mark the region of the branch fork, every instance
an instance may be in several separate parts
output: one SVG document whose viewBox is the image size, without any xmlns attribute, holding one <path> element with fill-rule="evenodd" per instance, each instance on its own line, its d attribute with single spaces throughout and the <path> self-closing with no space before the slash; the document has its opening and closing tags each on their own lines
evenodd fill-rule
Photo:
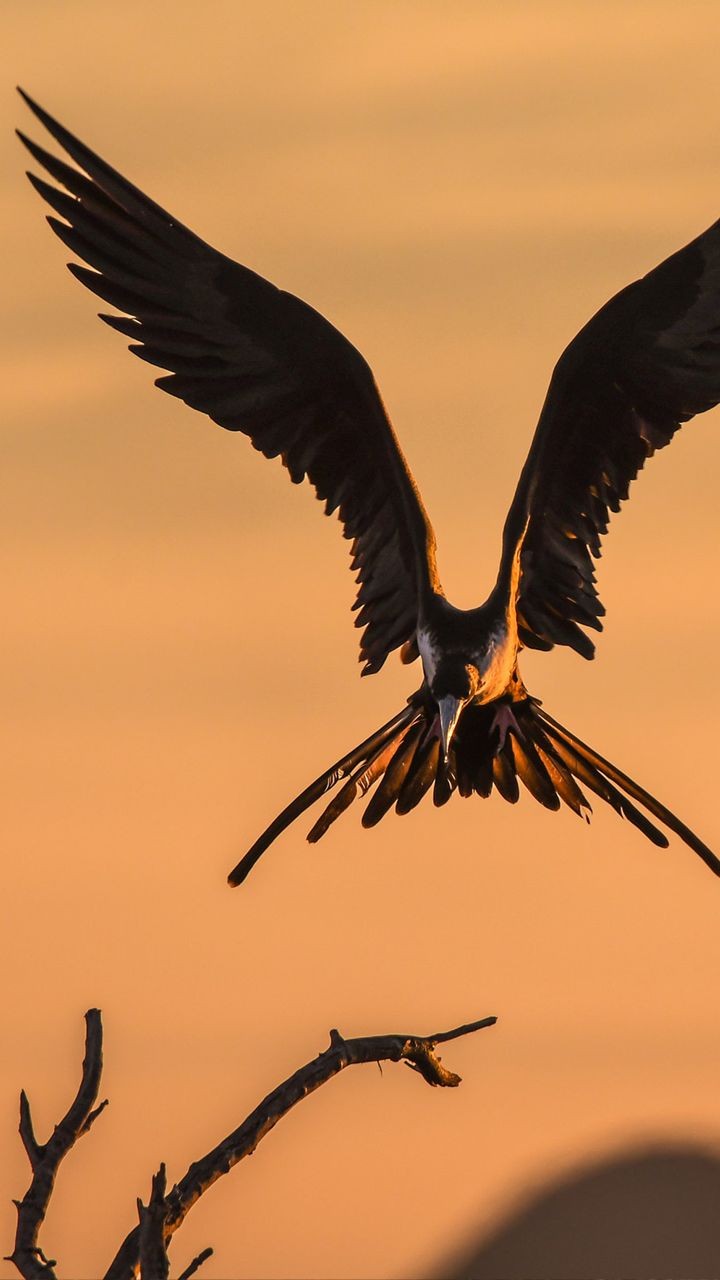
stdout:
<svg viewBox="0 0 720 1280">
<path fill-rule="evenodd" d="M 191 1164 L 183 1178 L 168 1191 L 165 1164 L 153 1175 L 149 1202 L 137 1201 L 138 1224 L 127 1234 L 105 1274 L 104 1280 L 169 1280 L 168 1245 L 190 1210 L 213 1183 L 255 1150 L 262 1138 L 300 1101 L 350 1065 L 403 1061 L 433 1087 L 458 1087 L 461 1078 L 443 1066 L 435 1047 L 495 1024 L 494 1016 L 429 1036 L 405 1035 L 374 1036 L 345 1039 L 336 1028 L 331 1030 L 329 1047 L 275 1088 L 236 1129 L 200 1159 Z M 36 1139 L 28 1097 L 21 1092 L 19 1132 L 33 1172 L 30 1187 L 21 1201 L 16 1201 L 18 1219 L 14 1251 L 9 1257 L 25 1280 L 55 1280 L 55 1262 L 44 1254 L 38 1239 L 62 1159 L 89 1130 L 108 1102 L 96 1103 L 102 1072 L 102 1023 L 99 1009 L 91 1009 L 85 1014 L 86 1028 L 85 1052 L 79 1089 L 68 1111 L 44 1145 Z M 192 1260 L 178 1280 L 189 1280 L 213 1252 L 209 1247 Z"/>
</svg>

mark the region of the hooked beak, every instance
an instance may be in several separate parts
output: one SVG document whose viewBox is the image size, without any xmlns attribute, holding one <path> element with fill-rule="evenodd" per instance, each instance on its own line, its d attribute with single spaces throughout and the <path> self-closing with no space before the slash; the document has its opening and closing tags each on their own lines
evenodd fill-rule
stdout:
<svg viewBox="0 0 720 1280">
<path fill-rule="evenodd" d="M 444 763 L 447 765 L 451 741 L 460 715 L 464 705 L 464 701 L 451 695 L 438 699 L 438 704 L 441 728 Z"/>
</svg>

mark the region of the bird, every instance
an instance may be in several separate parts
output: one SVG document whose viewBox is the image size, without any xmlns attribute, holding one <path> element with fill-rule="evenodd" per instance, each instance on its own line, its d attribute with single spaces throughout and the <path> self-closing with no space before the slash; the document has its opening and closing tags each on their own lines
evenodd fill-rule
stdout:
<svg viewBox="0 0 720 1280">
<path fill-rule="evenodd" d="M 46 221 L 78 261 L 67 263 L 72 276 L 115 310 L 99 318 L 130 341 L 130 352 L 166 372 L 154 384 L 228 430 L 243 433 L 266 459 L 280 458 L 293 484 L 308 480 L 349 541 L 363 676 L 377 673 L 395 650 L 408 666 L 420 661 L 423 678 L 399 712 L 325 771 L 282 810 L 228 875 L 229 884 L 238 886 L 277 837 L 316 802 L 334 792 L 306 838 L 315 843 L 354 801 L 371 793 L 361 823 L 371 828 L 391 810 L 406 815 L 431 791 L 434 804 L 495 791 L 514 804 L 522 786 L 544 807 L 590 817 L 588 792 L 610 806 L 659 848 L 669 846 L 668 831 L 678 836 L 718 876 L 720 860 L 684 823 L 645 789 L 556 720 L 524 685 L 518 662 L 523 650 L 567 646 L 588 661 L 595 653 L 588 631 L 602 631 L 603 610 L 594 571 L 608 527 L 648 458 L 669 444 L 682 424 L 720 402 L 720 221 L 606 302 L 572 340 L 558 359 L 504 526 L 497 580 L 482 605 L 461 610 L 446 598 L 438 572 L 434 531 L 367 362 L 350 342 L 312 306 L 211 247 L 106 163 L 20 89 L 27 106 L 71 162 L 47 151 L 18 129 L 19 138 L 46 176 L 27 175 L 52 212 Z"/>
</svg>

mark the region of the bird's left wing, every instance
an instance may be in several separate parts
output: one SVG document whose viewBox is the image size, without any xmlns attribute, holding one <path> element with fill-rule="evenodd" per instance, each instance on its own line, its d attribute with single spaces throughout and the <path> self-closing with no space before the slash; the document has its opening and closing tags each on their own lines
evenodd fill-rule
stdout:
<svg viewBox="0 0 720 1280">
<path fill-rule="evenodd" d="M 151 364 L 171 371 L 156 384 L 227 429 L 244 432 L 267 458 L 280 456 L 295 484 L 307 477 L 330 513 L 336 510 L 352 543 L 352 567 L 358 571 L 357 625 L 364 627 L 360 656 L 368 673 L 378 671 L 391 651 L 415 638 L 419 592 L 436 581 L 433 532 L 366 361 L 339 331 L 308 305 L 210 247 L 121 176 L 23 93 L 30 108 L 79 168 L 70 166 L 19 133 L 33 157 L 65 191 L 29 173 L 33 186 L 60 217 L 47 219 L 56 235 L 92 269 L 71 263 L 68 268 L 84 285 L 125 315 L 101 317 L 112 327 L 133 340 L 130 351 Z"/>
<path fill-rule="evenodd" d="M 556 644 L 566 644 L 590 659 L 595 651 L 585 628 L 601 630 L 604 610 L 596 591 L 594 565 L 611 515 L 628 496 L 629 485 L 654 452 L 668 444 L 682 423 L 720 402 L 720 221 L 646 275 L 617 294 L 588 323 L 565 350 L 555 369 L 536 432 L 506 523 L 502 573 L 507 575 L 520 542 L 520 573 L 517 605 L 520 640 L 532 648 L 550 649 Z"/>
</svg>

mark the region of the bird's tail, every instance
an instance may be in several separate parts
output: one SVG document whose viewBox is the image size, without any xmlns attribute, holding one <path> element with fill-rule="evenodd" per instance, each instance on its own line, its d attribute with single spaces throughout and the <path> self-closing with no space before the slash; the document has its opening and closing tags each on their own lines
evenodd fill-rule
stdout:
<svg viewBox="0 0 720 1280">
<path fill-rule="evenodd" d="M 521 783 L 540 804 L 557 811 L 562 802 L 588 821 L 592 806 L 580 786 L 600 797 L 659 847 L 668 847 L 668 836 L 649 820 L 648 814 L 679 837 L 719 876 L 720 861 L 688 827 L 638 784 L 557 722 L 533 697 L 494 705 L 471 704 L 464 709 L 456 728 L 447 765 L 442 762 L 438 713 L 420 690 L 400 713 L 314 781 L 274 820 L 228 876 L 230 885 L 240 885 L 263 853 L 284 830 L 322 796 L 343 782 L 308 834 L 308 841 L 316 843 L 352 802 L 376 786 L 362 817 L 363 827 L 375 826 L 393 806 L 400 815 L 414 808 L 432 786 L 435 806 L 445 804 L 453 794 L 489 796 L 494 787 L 510 804 L 518 801 Z"/>
</svg>

